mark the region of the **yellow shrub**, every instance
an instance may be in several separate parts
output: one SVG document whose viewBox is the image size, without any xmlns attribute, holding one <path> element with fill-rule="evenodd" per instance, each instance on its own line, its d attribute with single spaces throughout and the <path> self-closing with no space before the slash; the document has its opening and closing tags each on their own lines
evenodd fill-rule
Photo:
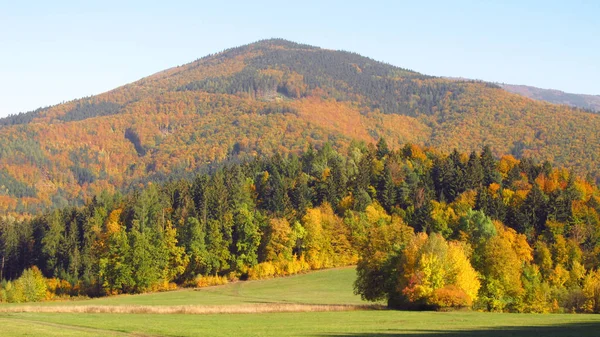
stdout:
<svg viewBox="0 0 600 337">
<path fill-rule="evenodd" d="M 472 305 L 472 300 L 470 296 L 465 293 L 462 289 L 453 285 L 449 285 L 435 290 L 431 299 L 430 298 L 430 303 L 441 308 L 451 308 L 468 307 Z"/>
<path fill-rule="evenodd" d="M 195 279 L 195 286 L 200 288 L 201 287 L 205 287 L 221 285 L 227 284 L 229 282 L 227 278 L 226 277 L 216 276 L 206 276 L 198 275 Z"/>
<path fill-rule="evenodd" d="M 276 275 L 276 269 L 272 262 L 264 262 L 256 265 L 248 270 L 248 278 L 253 280 L 270 278 Z"/>
</svg>

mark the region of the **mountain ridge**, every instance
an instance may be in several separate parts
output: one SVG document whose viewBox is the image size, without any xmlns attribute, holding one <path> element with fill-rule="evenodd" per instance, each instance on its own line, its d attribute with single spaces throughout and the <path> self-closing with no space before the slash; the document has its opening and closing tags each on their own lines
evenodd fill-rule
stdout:
<svg viewBox="0 0 600 337">
<path fill-rule="evenodd" d="M 600 112 L 600 95 L 579 94 L 571 93 L 556 89 L 548 89 L 525 85 L 503 84 L 498 83 L 502 88 L 510 92 L 518 94 L 534 99 L 545 101 L 556 104 L 562 104 L 576 107 L 592 111 L 593 112 Z"/>
</svg>

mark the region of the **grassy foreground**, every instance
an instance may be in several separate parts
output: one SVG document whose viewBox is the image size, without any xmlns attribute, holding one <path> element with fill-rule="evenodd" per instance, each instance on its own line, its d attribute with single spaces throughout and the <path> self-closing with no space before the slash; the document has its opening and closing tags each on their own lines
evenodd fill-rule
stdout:
<svg viewBox="0 0 600 337">
<path fill-rule="evenodd" d="M 598 336 L 600 329 L 600 317 L 592 315 L 546 315 L 524 314 L 503 314 L 468 312 L 452 312 L 448 313 L 434 312 L 364 311 L 348 311 L 344 312 L 321 312 L 250 314 L 194 315 L 100 314 L 43 314 L 37 313 L 1 314 L 0 319 L 3 335 L 10 336 L 141 336 L 318 336 L 492 336 Z"/>
<path fill-rule="evenodd" d="M 161 314 L 10 312 L 0 313 L 0 335 L 5 336 L 245 336 L 471 336 L 579 336 L 598 336 L 600 329 L 600 315 L 569 315 L 504 314 L 469 312 L 406 312 L 381 310 L 314 312 L 310 310 L 303 312 L 291 312 L 232 314 Z M 197 290 L 185 290 L 163 293 L 128 296 L 121 296 L 81 301 L 41 303 L 27 306 L 46 310 L 63 309 L 67 306 L 111 306 L 119 308 L 146 306 L 162 309 L 175 306 L 214 307 L 236 308 L 253 306 L 300 305 L 359 305 L 365 303 L 352 293 L 352 283 L 355 277 L 354 268 L 342 268 L 271 280 L 242 282 Z M 0 309 L 19 309 L 25 305 L 0 305 Z"/>
</svg>

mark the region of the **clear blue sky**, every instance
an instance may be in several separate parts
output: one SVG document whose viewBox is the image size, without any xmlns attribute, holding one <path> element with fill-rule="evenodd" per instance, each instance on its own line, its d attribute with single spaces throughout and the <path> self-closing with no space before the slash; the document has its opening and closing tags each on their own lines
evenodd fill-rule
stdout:
<svg viewBox="0 0 600 337">
<path fill-rule="evenodd" d="M 265 38 L 278 37 L 331 49 L 342 49 L 431 75 L 463 77 L 516 84 L 525 84 L 577 93 L 600 94 L 600 1 L 378 1 L 374 0 L 354 1 L 151 1 L 34 1 L 0 1 L 0 117 L 106 91 L 167 68 L 187 63 L 205 55 Z"/>
</svg>

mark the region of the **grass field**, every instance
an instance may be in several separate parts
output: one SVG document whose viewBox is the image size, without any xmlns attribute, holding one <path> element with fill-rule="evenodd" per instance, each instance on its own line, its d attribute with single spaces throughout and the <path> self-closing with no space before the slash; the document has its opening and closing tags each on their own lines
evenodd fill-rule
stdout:
<svg viewBox="0 0 600 337">
<path fill-rule="evenodd" d="M 0 313 L 0 336 L 7 336 L 245 336 L 465 336 L 469 337 L 484 336 L 600 336 L 600 315 L 572 315 L 504 314 L 469 312 L 409 312 L 380 310 L 316 312 L 308 310 L 303 312 L 248 313 L 244 314 L 151 314 L 12 312 Z M 198 291 L 188 290 L 132 296 L 121 296 L 81 301 L 43 303 L 34 305 L 45 310 L 67 306 L 104 306 L 125 307 L 148 306 L 164 308 L 175 306 L 224 306 L 231 308 L 254 306 L 325 304 L 359 305 L 365 303 L 352 293 L 352 283 L 355 276 L 353 268 L 342 268 L 284 278 L 262 281 L 241 282 L 218 287 L 205 288 Z M 18 309 L 24 305 L 0 305 L 0 309 Z"/>
<path fill-rule="evenodd" d="M 266 303 L 317 304 L 339 304 L 354 305 L 369 304 L 353 293 L 353 283 L 356 276 L 354 267 L 318 271 L 304 274 L 261 281 L 249 281 L 232 283 L 222 286 L 211 287 L 196 289 L 187 289 L 167 292 L 135 295 L 123 295 L 86 300 L 53 302 L 28 303 L 27 306 L 60 306 L 83 305 L 109 305 L 113 306 L 136 305 L 169 306 L 196 305 L 232 305 Z M 21 304 L 8 304 L 15 307 L 24 306 Z"/>
<path fill-rule="evenodd" d="M 1 336 L 70 336 L 272 336 L 441 336 L 519 336 L 537 337 L 580 336 L 598 336 L 600 332 L 600 317 L 593 315 L 559 315 L 503 314 L 468 312 L 449 312 L 351 311 L 344 312 L 322 312 L 251 314 L 191 315 L 101 314 L 42 314 L 38 313 L 0 314 Z"/>
<path fill-rule="evenodd" d="M 119 296 L 96 299 L 88 302 L 92 304 L 123 305 L 227 305 L 261 303 L 291 303 L 314 304 L 365 304 L 359 296 L 353 294 L 353 283 L 356 276 L 354 268 L 342 268 L 315 272 L 287 277 L 271 279 L 264 281 L 249 281 L 232 283 L 222 286 L 203 288 L 196 290 L 188 290 L 131 296 Z"/>
</svg>

